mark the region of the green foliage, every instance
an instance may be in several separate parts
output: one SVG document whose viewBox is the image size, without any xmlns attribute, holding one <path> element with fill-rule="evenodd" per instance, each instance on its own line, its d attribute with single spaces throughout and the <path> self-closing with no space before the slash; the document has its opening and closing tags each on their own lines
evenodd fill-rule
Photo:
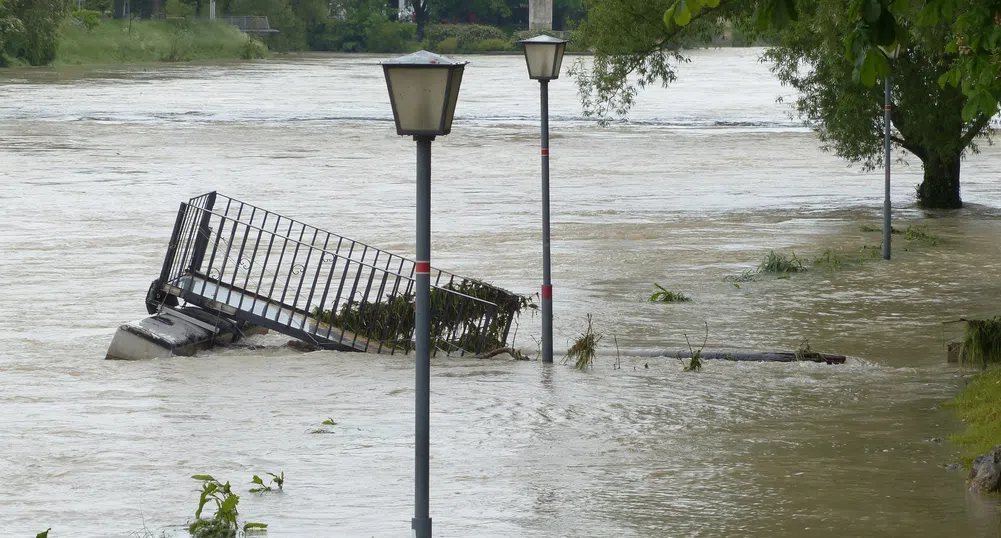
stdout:
<svg viewBox="0 0 1001 538">
<path fill-rule="evenodd" d="M 55 57 L 59 36 L 59 26 L 67 12 L 67 3 L 62 0 L 0 0 L 0 67 L 23 63 L 37 66 L 50 64 Z"/>
<path fill-rule="evenodd" d="M 73 24 L 65 23 L 62 28 L 62 38 L 59 43 L 58 64 L 94 64 L 200 60 L 207 59 L 233 59 L 262 57 L 266 52 L 260 42 L 242 33 L 234 27 L 222 21 L 185 20 L 155 21 L 132 21 L 130 33 L 128 21 L 115 20 L 104 23 L 90 31 Z"/>
<path fill-rule="evenodd" d="M 508 36 L 504 31 L 496 27 L 473 24 L 428 24 L 425 30 L 425 39 L 428 45 L 437 50 L 441 50 L 441 42 L 454 38 L 455 51 L 461 51 L 472 50 L 474 45 L 485 40 L 494 39 L 508 42 Z"/>
<path fill-rule="evenodd" d="M 705 336 L 703 344 L 698 350 L 694 350 L 686 333 L 685 334 L 686 342 L 689 347 L 691 355 L 687 364 L 685 362 L 679 355 L 678 359 L 684 365 L 683 372 L 699 372 L 703 369 L 702 354 L 708 341 L 708 324 L 706 321 L 705 326 Z"/>
<path fill-rule="evenodd" d="M 909 225 L 904 233 L 906 241 L 918 241 L 933 246 L 937 245 L 940 241 L 939 237 L 932 235 L 927 232 L 927 225 Z"/>
<path fill-rule="evenodd" d="M 964 449 L 963 462 L 969 464 L 976 456 L 990 451 L 996 446 L 1001 445 L 1001 367 L 995 366 L 974 376 L 962 391 L 947 404 L 966 425 L 966 431 L 951 437 L 951 441 Z"/>
<path fill-rule="evenodd" d="M 51 529 L 52 528 L 50 528 L 46 530 L 37 534 L 35 538 L 48 538 L 48 534 Z"/>
<path fill-rule="evenodd" d="M 278 491 L 283 491 L 283 484 L 285 480 L 284 473 L 276 474 L 268 472 L 267 474 L 271 477 L 270 482 L 266 484 L 261 477 L 257 475 L 253 475 L 252 479 L 252 483 L 258 486 L 249 490 L 250 493 L 265 493 L 274 491 L 272 485 L 277 487 Z"/>
<path fill-rule="evenodd" d="M 328 418 L 321 423 L 324 425 L 326 425 L 333 426 L 337 424 L 332 418 Z"/>
<path fill-rule="evenodd" d="M 596 345 L 603 339 L 603 335 L 594 331 L 592 324 L 592 317 L 590 313 L 587 316 L 587 326 L 585 330 L 573 343 L 569 348 L 561 364 L 567 364 L 572 360 L 577 369 L 584 370 L 593 366 L 593 362 L 596 355 Z"/>
<path fill-rule="evenodd" d="M 507 40 L 491 38 L 473 44 L 471 48 L 471 52 L 489 52 L 510 51 L 516 49 L 515 45 Z"/>
<path fill-rule="evenodd" d="M 673 303 L 690 302 L 691 298 L 680 293 L 668 290 L 657 283 L 653 283 L 657 290 L 650 297 L 650 301 L 655 302 Z"/>
<path fill-rule="evenodd" d="M 467 279 L 432 288 L 430 296 L 431 324 L 431 338 L 434 346 L 448 353 L 459 351 L 472 353 L 505 347 L 503 331 L 523 310 L 539 308 L 531 299 L 481 282 Z M 335 327 L 407 352 L 411 349 L 415 320 L 415 297 L 406 293 L 378 303 L 359 303 L 352 301 L 343 304 L 336 315 L 315 306 L 310 315 L 320 323 Z M 492 313 L 490 303 L 498 306 Z M 483 332 L 475 332 L 478 326 Z"/>
<path fill-rule="evenodd" d="M 988 365 L 1001 363 L 1001 317 L 995 317 L 983 320 L 967 319 L 964 335 L 963 352 L 959 355 L 964 358 L 964 362 L 980 365 L 986 368 Z"/>
<path fill-rule="evenodd" d="M 855 266 L 860 266 L 870 261 L 879 259 L 881 255 L 881 246 L 869 246 L 867 245 L 860 248 L 858 253 L 848 253 L 833 249 L 826 249 L 821 255 L 814 258 L 813 265 L 824 269 L 828 271 L 839 271 L 848 267 Z"/>
<path fill-rule="evenodd" d="M 739 285 L 736 283 L 751 282 L 757 280 L 758 276 L 758 271 L 751 269 L 743 271 L 740 275 L 732 276 L 727 276 L 723 278 L 724 282 L 730 282 L 734 283 L 735 287 L 739 288 Z"/>
<path fill-rule="evenodd" d="M 807 270 L 802 261 L 793 254 L 791 258 L 781 254 L 770 251 L 759 265 L 757 269 L 758 273 L 764 273 L 783 274 L 804 272 Z"/>
<path fill-rule="evenodd" d="M 196 538 L 235 538 L 241 533 L 245 534 L 247 530 L 268 528 L 266 524 L 248 522 L 241 528 L 238 521 L 239 515 L 238 510 L 239 496 L 234 494 L 228 481 L 224 484 L 209 475 L 193 475 L 192 478 L 202 483 L 198 507 L 195 513 L 195 521 L 189 525 L 188 530 L 190 534 Z M 215 511 L 211 518 L 207 519 L 202 517 L 204 509 L 211 504 L 215 504 Z"/>
<path fill-rule="evenodd" d="M 882 232 L 882 227 L 867 224 L 863 224 L 859 226 L 859 231 L 868 233 L 875 232 Z M 898 229 L 891 226 L 891 234 L 899 234 L 904 233 Z"/>
<path fill-rule="evenodd" d="M 100 24 L 100 12 L 89 10 L 78 10 L 71 13 L 72 18 L 84 26 L 89 32 Z"/>
<path fill-rule="evenodd" d="M 346 0 L 336 0 L 331 5 L 331 13 L 340 13 L 340 16 L 330 18 L 314 27 L 310 33 L 309 44 L 315 50 L 322 50 L 346 52 L 403 52 L 416 49 L 416 25 L 410 23 L 390 21 L 386 4 L 377 0 L 350 1 Z"/>
<path fill-rule="evenodd" d="M 434 45 L 434 49 L 438 52 L 445 54 L 453 54 L 458 52 L 459 48 L 458 41 L 456 37 L 449 37 L 440 41 Z"/>
<path fill-rule="evenodd" d="M 933 208 L 961 207 L 959 183 L 961 158 L 965 151 L 976 151 L 975 139 L 989 135 L 989 121 L 997 112 L 1001 86 L 1001 37 L 995 9 L 975 0 L 732 0 L 604 0 L 589 7 L 589 20 L 580 27 L 585 42 L 596 51 L 592 69 L 579 62 L 573 68 L 586 114 L 598 116 L 602 120 L 629 112 L 638 88 L 654 83 L 670 84 L 675 76 L 672 63 L 686 60 L 675 48 L 691 40 L 721 35 L 728 22 L 741 31 L 777 36 L 779 44 L 766 54 L 780 80 L 798 90 L 797 110 L 816 129 L 825 148 L 868 170 L 883 165 L 883 91 L 875 84 L 892 74 L 894 143 L 922 160 L 925 177 L 918 190 L 918 204 Z M 891 62 L 888 53 L 899 50 L 899 57 Z"/>
</svg>

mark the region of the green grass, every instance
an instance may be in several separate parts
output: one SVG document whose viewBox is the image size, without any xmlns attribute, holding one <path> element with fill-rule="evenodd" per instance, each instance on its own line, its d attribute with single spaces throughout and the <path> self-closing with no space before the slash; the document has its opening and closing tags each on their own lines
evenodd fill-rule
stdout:
<svg viewBox="0 0 1001 538">
<path fill-rule="evenodd" d="M 967 424 L 966 431 L 952 436 L 951 441 L 963 449 L 962 463 L 969 465 L 975 457 L 991 450 L 996 446 L 1001 445 L 1001 367 L 996 366 L 974 376 L 963 390 L 945 405 L 951 409 Z"/>
<path fill-rule="evenodd" d="M 758 273 L 768 273 L 777 274 L 805 272 L 807 269 L 799 258 L 792 254 L 791 258 L 773 251 L 770 251 L 764 259 L 759 265 L 757 269 Z"/>
<path fill-rule="evenodd" d="M 183 20 L 157 21 L 132 21 L 130 30 L 128 21 L 104 21 L 90 29 L 72 17 L 61 25 L 61 35 L 56 56 L 56 65 L 114 64 L 263 58 L 267 53 L 267 48 L 259 41 L 249 37 L 234 27 L 222 21 L 187 21 Z"/>
<path fill-rule="evenodd" d="M 937 245 L 940 241 L 939 237 L 927 233 L 928 225 L 909 225 L 905 231 L 905 239 L 909 241 L 918 241 L 933 246 Z"/>
</svg>

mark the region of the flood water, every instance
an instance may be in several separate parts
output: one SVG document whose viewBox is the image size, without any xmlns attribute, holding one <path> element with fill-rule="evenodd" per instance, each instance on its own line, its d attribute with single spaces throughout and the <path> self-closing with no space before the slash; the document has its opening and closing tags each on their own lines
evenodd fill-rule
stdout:
<svg viewBox="0 0 1001 538">
<path fill-rule="evenodd" d="M 861 171 L 820 150 L 819 143 L 776 99 L 793 97 L 757 61 L 758 49 L 696 52 L 673 86 L 644 91 L 629 121 L 602 128 L 582 116 L 571 79 L 551 83 L 555 329 L 558 350 L 583 329 L 586 314 L 593 314 L 603 353 L 591 372 L 527 362 L 435 358 L 432 375 L 431 513 L 437 537 L 692 537 L 1001 536 L 997 501 L 966 492 L 961 473 L 944 469 L 958 454 L 948 443 L 932 442 L 962 428 L 941 405 L 962 385 L 964 374 L 945 365 L 944 340 L 956 334 L 951 319 L 997 315 L 1001 293 L 1001 149 L 988 146 L 963 164 L 963 211 L 923 213 L 912 205 L 921 164 L 896 165 L 893 187 L 895 227 L 922 222 L 943 241 L 935 247 L 894 236 L 894 261 L 734 285 L 723 278 L 753 267 L 772 249 L 811 259 L 829 248 L 851 251 L 880 242 L 877 234 L 859 232 L 860 223 L 879 224 L 883 173 Z M 179 201 L 214 190 L 399 253 L 413 254 L 415 144 L 395 134 L 379 58 L 311 56 L 240 64 L 0 71 L 0 535 L 28 536 L 52 526 L 51 537 L 123 537 L 143 529 L 181 536 L 197 505 L 195 473 L 210 473 L 246 491 L 252 474 L 285 471 L 284 494 L 241 497 L 241 515 L 270 524 L 268 536 L 409 536 L 413 492 L 413 366 L 409 358 L 292 350 L 281 335 L 251 337 L 254 345 L 142 363 L 102 360 L 116 326 L 145 316 L 144 292 L 158 273 Z M 470 57 L 452 133 L 434 143 L 432 256 L 434 265 L 530 295 L 541 283 L 537 89 L 517 56 Z M 684 373 L 676 359 L 650 357 L 706 337 L 710 349 L 794 349 L 806 339 L 813 349 L 856 356 L 845 365 L 708 363 L 700 374 Z M 654 281 L 694 297 L 687 305 L 651 304 Z M 533 355 L 540 319 L 526 315 L 518 327 L 517 342 Z M 312 434 L 328 416 L 337 422 L 331 434 Z M 613 369 L 617 341 L 623 368 Z"/>
</svg>

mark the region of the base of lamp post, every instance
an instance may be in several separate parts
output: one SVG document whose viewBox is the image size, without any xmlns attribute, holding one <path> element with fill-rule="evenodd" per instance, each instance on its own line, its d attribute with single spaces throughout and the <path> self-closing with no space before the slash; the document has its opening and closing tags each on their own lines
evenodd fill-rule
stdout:
<svg viewBox="0 0 1001 538">
<path fill-rule="evenodd" d="M 432 538 L 432 520 L 430 517 L 421 519 L 416 518 L 412 518 L 412 529 L 416 538 Z"/>
</svg>

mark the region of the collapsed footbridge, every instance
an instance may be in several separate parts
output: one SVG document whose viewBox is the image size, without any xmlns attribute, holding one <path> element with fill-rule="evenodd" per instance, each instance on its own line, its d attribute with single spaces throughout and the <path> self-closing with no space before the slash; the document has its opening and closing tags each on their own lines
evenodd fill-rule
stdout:
<svg viewBox="0 0 1001 538">
<path fill-rule="evenodd" d="M 108 351 L 107 358 L 138 359 L 180 354 L 186 356 L 206 347 L 234 340 L 253 328 L 269 329 L 326 349 L 378 353 L 410 353 L 414 348 L 414 290 L 416 270 L 415 261 L 212 191 L 180 204 L 159 277 L 151 285 L 145 299 L 150 318 L 120 326 Z M 522 310 L 535 307 L 530 298 L 475 280 L 432 268 L 431 313 L 432 352 L 452 355 L 478 354 L 507 346 L 512 324 Z"/>
</svg>

